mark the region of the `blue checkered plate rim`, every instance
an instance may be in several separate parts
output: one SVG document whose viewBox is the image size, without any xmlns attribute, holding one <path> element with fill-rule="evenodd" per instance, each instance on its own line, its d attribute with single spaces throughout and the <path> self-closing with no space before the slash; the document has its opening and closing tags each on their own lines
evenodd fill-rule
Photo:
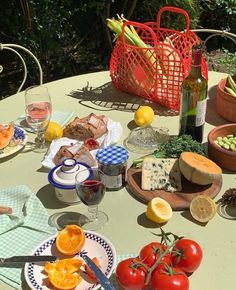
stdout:
<svg viewBox="0 0 236 290">
<path fill-rule="evenodd" d="M 12 138 L 9 144 L 4 148 L 0 150 L 0 159 L 11 155 L 17 152 L 22 149 L 25 145 L 28 139 L 28 135 L 26 131 L 24 129 L 17 126 L 14 126 L 14 133 Z"/>
<path fill-rule="evenodd" d="M 116 265 L 116 261 L 117 257 L 115 248 L 111 242 L 103 236 L 97 233 L 89 231 L 85 231 L 86 240 L 85 244 L 80 253 L 74 256 L 80 257 L 82 253 L 86 253 L 90 258 L 97 257 L 101 265 L 101 269 L 105 275 L 109 278 L 112 274 Z M 32 290 L 56 290 L 56 288 L 53 288 L 49 281 L 46 274 L 43 269 L 45 262 L 41 262 L 37 263 L 28 263 L 25 265 L 24 272 L 25 278 L 27 283 Z M 60 259 L 64 259 L 69 257 L 59 253 L 55 246 L 56 235 L 55 235 L 41 243 L 33 252 L 32 255 L 38 256 L 43 255 L 54 255 Z M 98 289 L 101 287 L 99 283 L 94 284 L 87 280 L 86 281 L 86 276 L 80 275 L 84 278 L 74 290 L 92 290 Z"/>
</svg>

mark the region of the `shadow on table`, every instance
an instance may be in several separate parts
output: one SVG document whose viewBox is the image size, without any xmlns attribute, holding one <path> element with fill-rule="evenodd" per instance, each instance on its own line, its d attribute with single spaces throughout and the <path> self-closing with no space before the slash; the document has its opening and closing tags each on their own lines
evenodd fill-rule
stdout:
<svg viewBox="0 0 236 290">
<path fill-rule="evenodd" d="M 111 82 L 106 83 L 101 86 L 97 87 L 91 87 L 88 81 L 86 86 L 70 92 L 68 96 L 78 99 L 80 104 L 94 110 L 101 111 L 106 111 L 117 110 L 131 112 L 135 112 L 140 105 L 148 105 L 153 108 L 155 114 L 162 116 L 175 116 L 179 114 L 174 111 L 168 109 L 162 106 L 145 99 L 138 96 L 119 91 L 114 89 Z"/>
<path fill-rule="evenodd" d="M 59 230 L 62 230 L 66 225 L 71 224 L 75 225 L 79 225 L 79 219 L 81 219 L 81 217 L 85 220 L 86 220 L 86 216 L 81 213 L 77 212 L 68 211 L 64 211 L 62 212 L 56 213 L 51 215 L 49 218 L 49 225 L 54 226 Z"/>
<path fill-rule="evenodd" d="M 40 200 L 44 206 L 45 208 L 52 209 L 59 209 L 67 207 L 65 206 L 67 205 L 63 204 L 56 198 L 55 191 L 52 185 L 50 184 L 48 184 L 41 188 L 40 188 L 36 195 Z"/>
<path fill-rule="evenodd" d="M 208 93 L 207 107 L 206 118 L 206 122 L 214 126 L 218 126 L 223 125 L 229 123 L 228 121 L 224 119 L 217 113 L 216 108 L 216 92 L 217 86 L 215 86 L 211 88 Z"/>
</svg>

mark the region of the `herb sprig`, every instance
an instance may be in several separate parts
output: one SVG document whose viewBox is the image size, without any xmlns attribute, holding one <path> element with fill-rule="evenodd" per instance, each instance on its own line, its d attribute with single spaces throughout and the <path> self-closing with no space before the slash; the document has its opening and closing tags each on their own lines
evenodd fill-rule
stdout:
<svg viewBox="0 0 236 290">
<path fill-rule="evenodd" d="M 165 143 L 161 144 L 159 150 L 155 150 L 153 154 L 155 157 L 160 158 L 179 158 L 182 152 L 194 152 L 204 156 L 206 156 L 206 154 L 205 149 L 203 145 L 197 141 L 193 139 L 191 135 L 183 135 L 181 136 L 176 136 L 170 137 L 170 138 L 167 143 Z"/>
</svg>

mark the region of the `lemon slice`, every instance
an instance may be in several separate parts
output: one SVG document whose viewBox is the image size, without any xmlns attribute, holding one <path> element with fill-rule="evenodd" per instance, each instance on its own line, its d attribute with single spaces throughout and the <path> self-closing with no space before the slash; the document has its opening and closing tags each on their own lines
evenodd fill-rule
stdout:
<svg viewBox="0 0 236 290">
<path fill-rule="evenodd" d="M 157 223 L 164 223 L 170 220 L 173 214 L 173 212 L 171 207 L 169 203 L 163 199 L 158 197 L 156 197 L 149 201 L 147 208 L 146 213 L 147 218 Z"/>
<path fill-rule="evenodd" d="M 190 212 L 193 218 L 198 221 L 201 222 L 207 222 L 213 218 L 215 214 L 217 209 L 216 204 L 214 200 L 208 196 L 202 195 L 198 195 L 198 196 L 194 198 L 191 202 L 190 207 Z"/>
<path fill-rule="evenodd" d="M 151 125 L 154 119 L 154 112 L 152 108 L 148 106 L 140 106 L 136 111 L 134 116 L 134 120 L 137 125 L 142 127 L 145 126 Z"/>
<path fill-rule="evenodd" d="M 51 121 L 48 126 L 45 133 L 45 140 L 48 142 L 50 142 L 55 139 L 60 138 L 63 136 L 63 129 L 58 123 Z"/>
</svg>

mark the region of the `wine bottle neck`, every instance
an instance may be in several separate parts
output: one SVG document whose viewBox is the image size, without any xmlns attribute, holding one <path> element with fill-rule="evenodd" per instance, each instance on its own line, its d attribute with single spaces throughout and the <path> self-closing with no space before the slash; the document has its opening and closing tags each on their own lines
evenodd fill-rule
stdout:
<svg viewBox="0 0 236 290">
<path fill-rule="evenodd" d="M 190 76 L 195 77 L 200 77 L 202 75 L 201 72 L 201 65 L 192 65 L 191 68 L 190 72 Z"/>
<path fill-rule="evenodd" d="M 201 68 L 202 52 L 201 47 L 197 46 L 194 46 L 192 52 L 191 68 L 190 75 L 194 77 L 198 77 L 201 76 Z"/>
</svg>

